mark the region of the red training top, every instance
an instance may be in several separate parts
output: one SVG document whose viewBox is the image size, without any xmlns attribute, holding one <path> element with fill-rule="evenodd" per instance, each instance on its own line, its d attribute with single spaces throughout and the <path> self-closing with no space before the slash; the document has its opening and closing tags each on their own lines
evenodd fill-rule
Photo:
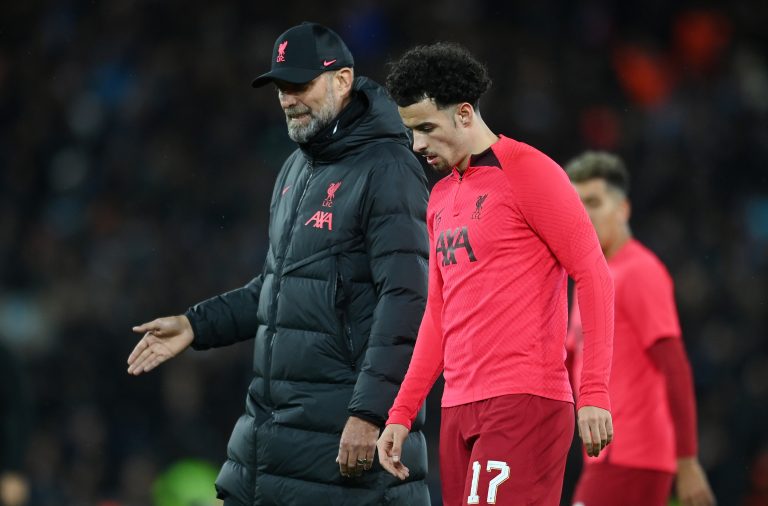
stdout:
<svg viewBox="0 0 768 506">
<path fill-rule="evenodd" d="M 409 426 L 439 374 L 444 371 L 446 385 L 441 405 L 448 407 L 508 394 L 531 394 L 562 401 L 574 402 L 565 362 L 567 321 L 567 273 L 575 279 L 583 307 L 586 349 L 579 403 L 610 409 L 607 387 L 610 374 L 613 334 L 613 284 L 593 227 L 575 191 L 563 170 L 543 153 L 523 143 L 502 136 L 485 153 L 474 155 L 463 174 L 456 170 L 436 184 L 430 196 L 427 217 L 430 245 L 428 302 L 409 369 L 388 418 L 388 422 Z"/>
<path fill-rule="evenodd" d="M 672 472 L 676 470 L 676 457 L 696 455 L 696 430 L 695 403 L 689 365 L 683 349 L 671 278 L 659 259 L 639 242 L 632 238 L 608 262 L 614 278 L 616 294 L 614 355 L 609 389 L 613 410 L 612 414 L 615 437 L 610 446 L 596 458 L 587 458 L 587 463 L 606 461 L 618 465 Z M 576 303 L 573 308 L 567 348 L 575 355 L 572 364 L 574 379 L 580 375 L 581 321 L 579 308 Z"/>
</svg>

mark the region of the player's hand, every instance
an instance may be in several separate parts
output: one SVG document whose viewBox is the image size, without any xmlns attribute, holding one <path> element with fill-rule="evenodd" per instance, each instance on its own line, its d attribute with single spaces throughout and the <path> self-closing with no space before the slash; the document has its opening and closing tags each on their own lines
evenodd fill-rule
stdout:
<svg viewBox="0 0 768 506">
<path fill-rule="evenodd" d="M 379 427 L 374 424 L 350 415 L 341 436 L 339 451 L 336 461 L 339 465 L 341 474 L 345 477 L 360 476 L 364 470 L 370 470 L 375 456 L 376 443 L 379 433 Z"/>
<path fill-rule="evenodd" d="M 706 475 L 697 458 L 691 457 L 678 459 L 677 463 L 676 488 L 677 498 L 683 506 L 712 506 L 716 504 L 715 498 L 707 479 Z"/>
<path fill-rule="evenodd" d="M 402 447 L 409 433 L 409 429 L 403 425 L 397 424 L 391 424 L 386 426 L 377 443 L 379 461 L 383 468 L 391 474 L 401 480 L 405 480 L 409 475 L 409 470 L 401 461 L 402 451 Z"/>
<path fill-rule="evenodd" d="M 593 406 L 583 406 L 578 411 L 578 424 L 579 434 L 585 446 L 587 454 L 592 457 L 597 457 L 604 448 L 612 441 L 614 433 L 612 423 L 612 418 L 610 412 L 604 409 Z"/>
<path fill-rule="evenodd" d="M 132 328 L 134 332 L 144 334 L 128 358 L 128 374 L 136 375 L 150 371 L 159 365 L 183 351 L 193 342 L 194 332 L 189 321 L 185 315 L 159 318 L 147 323 Z"/>
</svg>

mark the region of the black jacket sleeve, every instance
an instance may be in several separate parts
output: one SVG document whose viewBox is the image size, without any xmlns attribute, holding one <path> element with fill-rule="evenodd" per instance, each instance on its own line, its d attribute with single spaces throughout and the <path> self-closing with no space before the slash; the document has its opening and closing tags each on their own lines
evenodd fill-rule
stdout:
<svg viewBox="0 0 768 506">
<path fill-rule="evenodd" d="M 258 326 L 257 312 L 260 293 L 263 282 L 263 275 L 259 275 L 243 287 L 209 299 L 193 306 L 185 313 L 191 324 L 194 331 L 193 349 L 200 350 L 216 347 L 220 347 L 253 338 L 256 333 Z"/>
<path fill-rule="evenodd" d="M 425 222 L 428 194 L 424 172 L 415 157 L 409 156 L 401 161 L 374 169 L 369 185 L 366 203 L 366 214 L 363 218 L 370 265 L 378 300 L 375 310 L 366 354 L 349 407 L 350 414 L 383 426 L 407 370 L 426 303 L 428 259 L 428 239 Z"/>
</svg>

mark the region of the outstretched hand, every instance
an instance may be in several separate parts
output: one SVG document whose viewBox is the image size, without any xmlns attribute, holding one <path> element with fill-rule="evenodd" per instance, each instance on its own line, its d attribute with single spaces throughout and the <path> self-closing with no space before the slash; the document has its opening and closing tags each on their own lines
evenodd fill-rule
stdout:
<svg viewBox="0 0 768 506">
<path fill-rule="evenodd" d="M 144 335 L 127 359 L 129 374 L 136 375 L 150 371 L 159 365 L 182 352 L 193 342 L 194 332 L 188 318 L 184 315 L 159 318 L 147 323 L 133 327 L 133 331 Z"/>
</svg>

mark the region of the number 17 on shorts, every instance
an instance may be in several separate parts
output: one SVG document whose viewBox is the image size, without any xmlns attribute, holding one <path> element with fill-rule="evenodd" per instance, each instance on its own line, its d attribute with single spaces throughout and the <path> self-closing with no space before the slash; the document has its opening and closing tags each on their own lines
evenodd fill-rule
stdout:
<svg viewBox="0 0 768 506">
<path fill-rule="evenodd" d="M 555 506 L 559 504 L 566 458 L 574 432 L 574 410 L 572 404 L 527 394 L 512 394 L 442 409 L 440 441 L 440 468 L 443 503 L 447 506 L 485 505 L 514 506 L 533 504 L 540 506 Z"/>
<path fill-rule="evenodd" d="M 488 473 L 498 473 L 488 481 L 487 495 L 483 498 L 486 500 L 482 504 L 496 504 L 499 488 L 509 477 L 510 473 L 510 469 L 506 462 L 494 460 L 488 460 L 484 470 Z M 472 478 L 470 494 L 467 498 L 467 504 L 481 504 L 481 497 L 478 493 L 480 486 L 480 480 L 483 467 L 479 461 L 472 462 Z"/>
</svg>

